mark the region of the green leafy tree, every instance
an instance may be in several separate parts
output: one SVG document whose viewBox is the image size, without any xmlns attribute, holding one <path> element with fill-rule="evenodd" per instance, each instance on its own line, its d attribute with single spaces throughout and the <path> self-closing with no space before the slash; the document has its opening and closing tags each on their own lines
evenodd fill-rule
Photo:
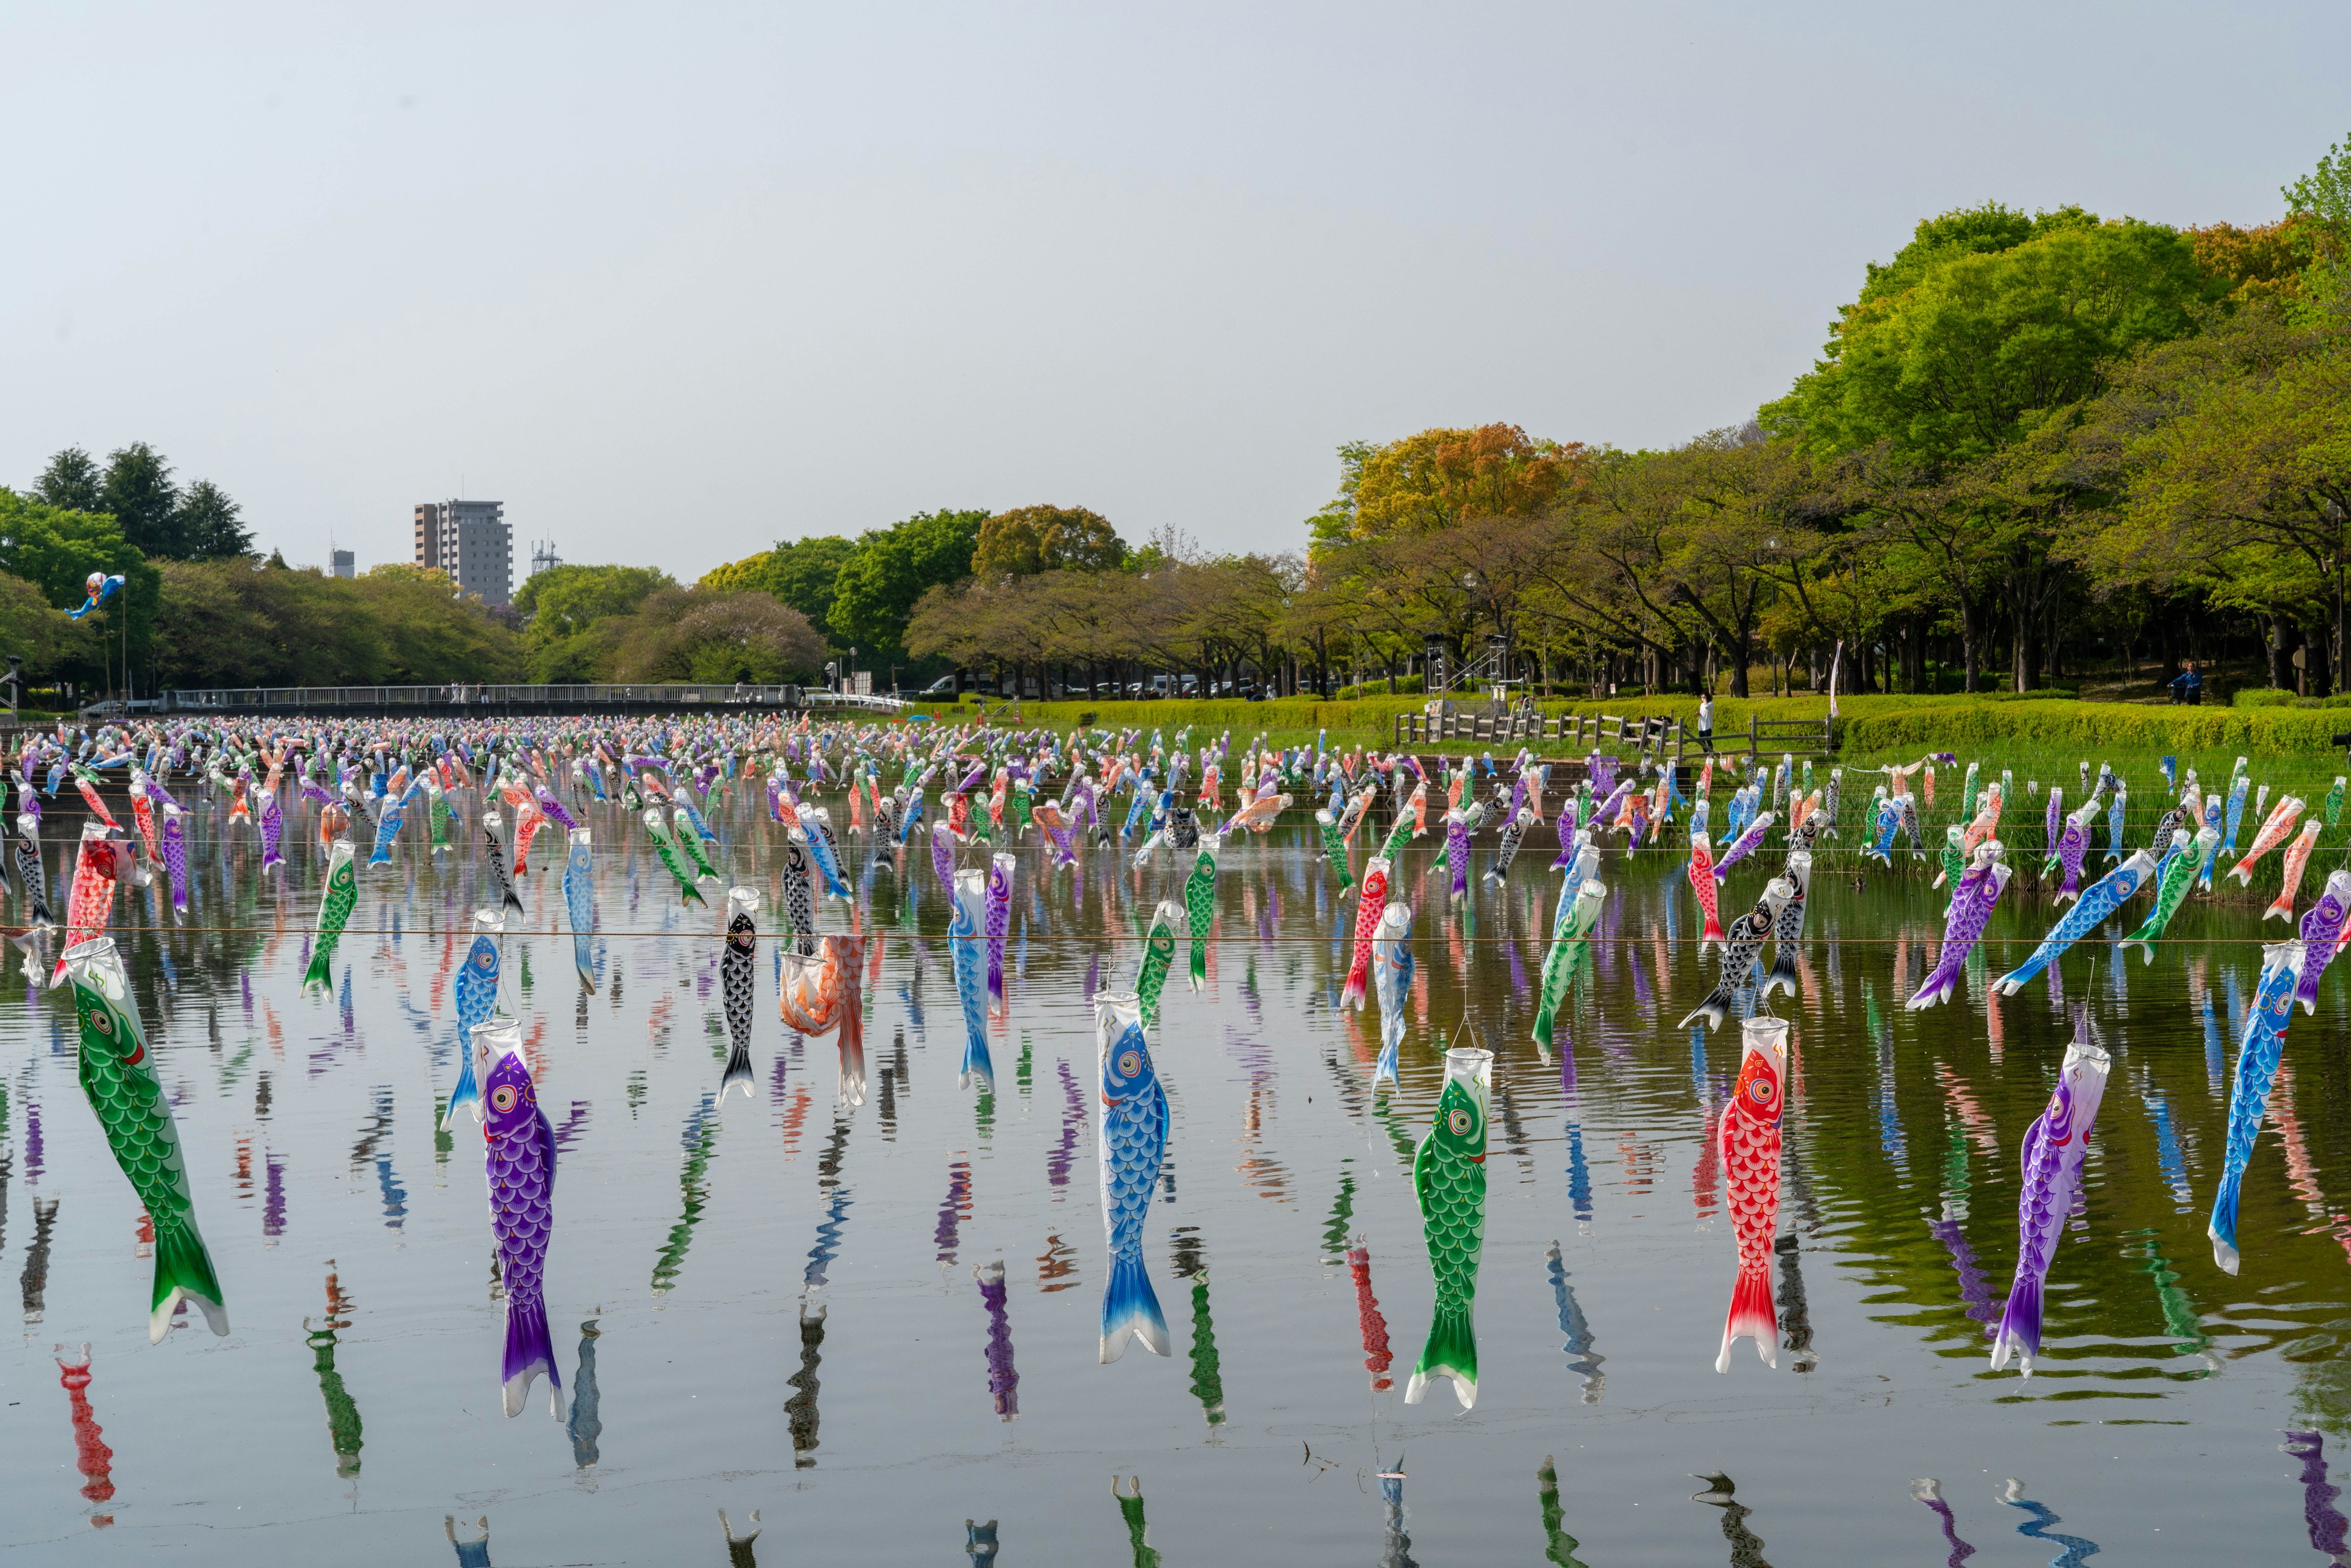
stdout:
<svg viewBox="0 0 2351 1568">
<path fill-rule="evenodd" d="M 828 620 L 834 635 L 842 643 L 877 656 L 903 647 L 909 616 L 927 588 L 951 584 L 970 576 L 980 528 L 991 514 L 969 508 L 918 514 L 883 529 L 866 531 L 838 574 Z"/>
<path fill-rule="evenodd" d="M 1029 576 L 1061 569 L 1096 570 L 1114 569 L 1125 561 L 1127 548 L 1108 520 L 1089 509 L 1042 505 L 1014 509 L 990 517 L 980 526 L 970 570 L 976 577 Z"/>
<path fill-rule="evenodd" d="M 250 555 L 253 546 L 252 533 L 242 525 L 240 507 L 224 491 L 209 479 L 199 481 L 181 496 L 172 525 L 183 558 L 193 560 L 230 559 Z"/>
<path fill-rule="evenodd" d="M 103 474 L 86 449 L 68 447 L 57 453 L 33 487 L 33 495 L 42 502 L 61 509 L 91 512 L 104 511 Z"/>
<path fill-rule="evenodd" d="M 820 632 L 827 626 L 835 594 L 835 582 L 841 570 L 857 548 L 850 539 L 840 536 L 817 536 L 779 543 L 768 551 L 720 566 L 700 579 L 696 586 L 711 590 L 765 592 L 801 612 Z"/>
<path fill-rule="evenodd" d="M 0 669 L 8 656 L 20 658 L 28 679 L 46 680 L 57 671 L 61 658 L 68 655 L 91 656 L 77 643 L 89 634 L 67 618 L 65 612 L 49 603 L 38 586 L 20 577 L 0 573 Z"/>
<path fill-rule="evenodd" d="M 184 554 L 178 527 L 179 493 L 172 481 L 169 463 L 147 443 L 137 442 L 110 453 L 102 485 L 102 508 L 114 517 L 127 540 L 148 556 L 180 559 Z"/>
<path fill-rule="evenodd" d="M 524 647 L 531 679 L 553 683 L 601 681 L 609 676 L 624 624 L 653 593 L 677 589 L 674 580 L 660 569 L 607 565 L 563 565 L 535 574 L 524 583 L 513 601 L 514 611 L 524 619 Z"/>
<path fill-rule="evenodd" d="M 824 664 L 825 645 L 801 612 L 764 592 L 667 589 L 650 596 L 621 628 L 611 678 L 632 682 L 777 683 L 813 675 Z"/>
</svg>

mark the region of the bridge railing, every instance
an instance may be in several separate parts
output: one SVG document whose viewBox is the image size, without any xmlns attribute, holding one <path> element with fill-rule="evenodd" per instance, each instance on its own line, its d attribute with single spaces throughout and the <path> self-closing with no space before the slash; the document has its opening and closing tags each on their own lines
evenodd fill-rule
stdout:
<svg viewBox="0 0 2351 1568">
<path fill-rule="evenodd" d="M 580 684 L 526 685 L 466 683 L 461 685 L 371 685 L 180 689 L 131 705 L 131 714 L 220 715 L 367 712 L 442 716 L 563 708 L 580 711 L 756 708 L 898 713 L 908 706 L 898 699 L 824 691 L 790 685 L 674 684 Z M 109 702 L 83 709 L 85 716 L 118 716 L 123 705 Z"/>
</svg>

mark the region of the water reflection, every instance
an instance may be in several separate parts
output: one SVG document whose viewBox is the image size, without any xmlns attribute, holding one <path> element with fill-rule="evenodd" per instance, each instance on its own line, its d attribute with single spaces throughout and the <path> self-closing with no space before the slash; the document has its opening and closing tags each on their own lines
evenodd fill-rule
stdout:
<svg viewBox="0 0 2351 1568">
<path fill-rule="evenodd" d="M 1580 1542 L 1563 1529 L 1564 1513 L 1560 1500 L 1557 1476 L 1553 1457 L 1547 1454 L 1538 1472 L 1541 1522 L 1545 1542 L 1545 1561 L 1558 1568 L 1587 1568 L 1573 1553 Z"/>
<path fill-rule="evenodd" d="M 85 1479 L 79 1495 L 93 1507 L 89 1520 L 93 1528 L 104 1528 L 115 1522 L 112 1513 L 99 1511 L 114 1498 L 116 1490 L 111 1479 L 112 1449 L 105 1443 L 88 1391 L 92 1382 L 90 1344 L 85 1341 L 79 1347 L 78 1356 L 69 1358 L 64 1344 L 55 1348 L 60 1385 L 68 1393 L 75 1449 L 75 1468 Z"/>
<path fill-rule="evenodd" d="M 2050 1528 L 2063 1521 L 2061 1516 L 2044 1505 L 2023 1496 L 2023 1482 L 2010 1477 L 2004 1483 L 1998 1500 L 2025 1512 L 2029 1518 L 2016 1527 L 2017 1534 L 2043 1542 L 2058 1545 L 2060 1553 L 2050 1560 L 2051 1568 L 2082 1568 L 2090 1556 L 2097 1554 L 2102 1549 L 2093 1541 Z"/>
<path fill-rule="evenodd" d="M 354 1478 L 360 1473 L 363 1430 L 360 1414 L 335 1362 L 340 1333 L 350 1326 L 350 1312 L 353 1302 L 342 1290 L 331 1258 L 328 1260 L 325 1283 L 326 1316 L 322 1324 L 314 1329 L 307 1317 L 304 1322 L 305 1336 L 313 1353 L 314 1367 L 325 1406 L 337 1476 L 345 1479 Z"/>
<path fill-rule="evenodd" d="M 572 1406 L 567 1420 L 567 1432 L 572 1447 L 574 1464 L 583 1481 L 592 1481 L 592 1473 L 601 1458 L 601 1392 L 597 1364 L 597 1343 L 601 1336 L 599 1320 L 590 1318 L 580 1324 L 580 1338 L 571 1389 Z"/>
</svg>

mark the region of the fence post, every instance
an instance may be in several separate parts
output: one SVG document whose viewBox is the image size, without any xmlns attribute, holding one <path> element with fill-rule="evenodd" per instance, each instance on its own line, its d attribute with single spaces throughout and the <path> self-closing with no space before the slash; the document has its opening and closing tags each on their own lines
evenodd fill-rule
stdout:
<svg viewBox="0 0 2351 1568">
<path fill-rule="evenodd" d="M 1758 740 L 1758 727 L 1756 716 L 1750 712 L 1750 758 L 1760 757 L 1760 750 Z"/>
</svg>

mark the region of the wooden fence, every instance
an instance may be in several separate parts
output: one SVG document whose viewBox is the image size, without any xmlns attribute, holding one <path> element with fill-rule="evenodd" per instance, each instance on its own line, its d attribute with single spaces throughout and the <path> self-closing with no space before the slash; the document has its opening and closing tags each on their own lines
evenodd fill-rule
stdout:
<svg viewBox="0 0 2351 1568">
<path fill-rule="evenodd" d="M 1623 747 L 1679 758 L 1702 748 L 1695 731 L 1687 730 L 1680 718 L 1672 716 L 1507 714 L 1500 716 L 1460 713 L 1437 716 L 1408 714 L 1396 716 L 1394 744 L 1400 751 L 1452 740 L 1495 742 L 1542 740 L 1585 747 Z M 1713 738 L 1715 750 L 1745 751 L 1753 758 L 1771 753 L 1826 754 L 1834 750 L 1834 732 L 1831 720 L 1761 719 L 1750 716 L 1745 733 L 1718 731 Z"/>
</svg>

